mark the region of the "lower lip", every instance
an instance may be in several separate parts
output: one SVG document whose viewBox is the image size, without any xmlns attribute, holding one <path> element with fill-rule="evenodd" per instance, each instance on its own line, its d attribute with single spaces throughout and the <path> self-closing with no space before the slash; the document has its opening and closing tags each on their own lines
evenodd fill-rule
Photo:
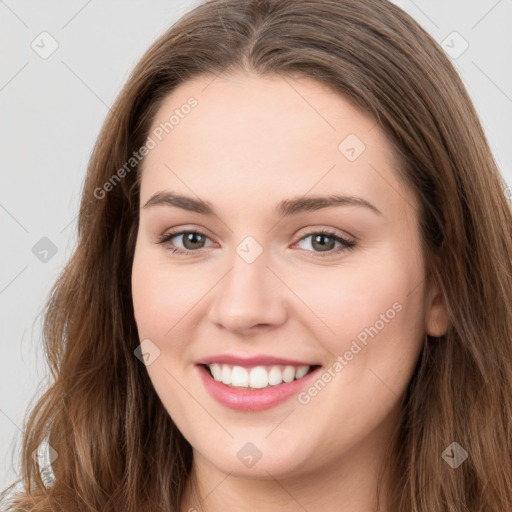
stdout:
<svg viewBox="0 0 512 512">
<path fill-rule="evenodd" d="M 271 408 L 281 403 L 300 392 L 316 375 L 321 368 L 317 368 L 301 378 L 288 383 L 283 382 L 281 384 L 260 389 L 251 390 L 242 388 L 233 388 L 215 380 L 210 374 L 207 368 L 202 365 L 197 365 L 202 380 L 206 388 L 212 396 L 216 400 L 223 405 L 232 409 L 240 411 L 259 411 Z"/>
</svg>

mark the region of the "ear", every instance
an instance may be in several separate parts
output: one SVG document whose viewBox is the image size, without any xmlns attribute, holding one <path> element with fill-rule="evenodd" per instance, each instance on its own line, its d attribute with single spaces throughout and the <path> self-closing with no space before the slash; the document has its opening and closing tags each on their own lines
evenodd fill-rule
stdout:
<svg viewBox="0 0 512 512">
<path fill-rule="evenodd" d="M 439 337 L 443 335 L 447 332 L 449 325 L 449 317 L 441 287 L 437 282 L 436 279 L 432 279 L 430 286 L 427 292 L 425 307 L 426 309 L 426 324 L 425 328 L 427 334 L 433 337 Z M 436 262 L 439 266 L 440 262 L 437 257 Z"/>
</svg>

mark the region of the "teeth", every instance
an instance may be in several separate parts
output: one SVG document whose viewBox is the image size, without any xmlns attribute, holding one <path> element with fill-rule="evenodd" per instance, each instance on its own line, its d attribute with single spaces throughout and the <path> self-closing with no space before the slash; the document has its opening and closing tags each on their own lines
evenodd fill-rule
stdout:
<svg viewBox="0 0 512 512">
<path fill-rule="evenodd" d="M 303 377 L 307 374 L 309 370 L 309 366 L 302 366 L 297 369 L 295 376 L 296 379 L 299 379 Z"/>
<path fill-rule="evenodd" d="M 220 365 L 216 363 L 209 365 L 210 370 L 213 376 L 216 381 L 222 381 L 222 369 Z"/>
<path fill-rule="evenodd" d="M 259 366 L 248 368 L 240 366 L 234 366 L 226 364 L 213 363 L 207 365 L 210 370 L 212 375 L 215 380 L 234 387 L 260 389 L 270 386 L 280 385 L 283 381 L 287 383 L 305 376 L 310 371 L 310 366 L 306 365 L 297 367 L 289 365 L 283 366 L 278 365 L 269 367 Z"/>
<path fill-rule="evenodd" d="M 246 369 L 242 367 L 238 366 L 234 366 L 231 373 L 231 384 L 236 387 L 248 387 L 249 379 L 249 375 Z"/>
<path fill-rule="evenodd" d="M 280 368 L 275 366 L 273 367 L 272 367 L 268 375 L 268 381 L 270 385 L 276 385 L 281 384 L 282 380 L 282 372 Z"/>
<path fill-rule="evenodd" d="M 231 370 L 228 366 L 224 365 L 222 365 L 221 370 L 221 379 L 223 383 L 227 384 L 231 384 L 231 378 L 232 380 L 231 374 L 232 374 Z"/>
<path fill-rule="evenodd" d="M 261 367 L 255 367 L 250 370 L 249 379 L 249 387 L 259 389 L 267 387 L 269 384 L 269 375 L 265 368 Z"/>
<path fill-rule="evenodd" d="M 282 373 L 282 377 L 283 381 L 288 382 L 292 382 L 295 378 L 295 368 L 292 366 L 287 366 L 283 369 L 285 370 Z"/>
</svg>

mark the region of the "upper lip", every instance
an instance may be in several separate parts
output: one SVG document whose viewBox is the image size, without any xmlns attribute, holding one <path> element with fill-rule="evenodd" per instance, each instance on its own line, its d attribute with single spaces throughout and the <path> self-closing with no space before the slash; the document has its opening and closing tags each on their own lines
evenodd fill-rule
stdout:
<svg viewBox="0 0 512 512">
<path fill-rule="evenodd" d="M 248 367 L 249 366 L 280 365 L 303 366 L 314 366 L 314 363 L 294 360 L 265 355 L 256 355 L 249 357 L 243 357 L 227 354 L 216 354 L 218 355 L 207 356 L 196 361 L 196 364 L 208 364 L 215 363 L 235 365 Z"/>
</svg>

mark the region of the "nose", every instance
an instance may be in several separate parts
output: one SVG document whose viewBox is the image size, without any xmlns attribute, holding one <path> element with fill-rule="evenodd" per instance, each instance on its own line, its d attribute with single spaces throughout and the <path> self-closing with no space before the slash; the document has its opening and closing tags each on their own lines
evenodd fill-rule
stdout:
<svg viewBox="0 0 512 512">
<path fill-rule="evenodd" d="M 264 253 L 250 264 L 245 261 L 235 253 L 231 269 L 214 289 L 214 298 L 209 311 L 209 320 L 218 326 L 229 331 L 246 334 L 264 329 L 271 329 L 283 324 L 287 319 L 286 289 L 282 283 L 267 266 L 267 260 Z"/>
</svg>

